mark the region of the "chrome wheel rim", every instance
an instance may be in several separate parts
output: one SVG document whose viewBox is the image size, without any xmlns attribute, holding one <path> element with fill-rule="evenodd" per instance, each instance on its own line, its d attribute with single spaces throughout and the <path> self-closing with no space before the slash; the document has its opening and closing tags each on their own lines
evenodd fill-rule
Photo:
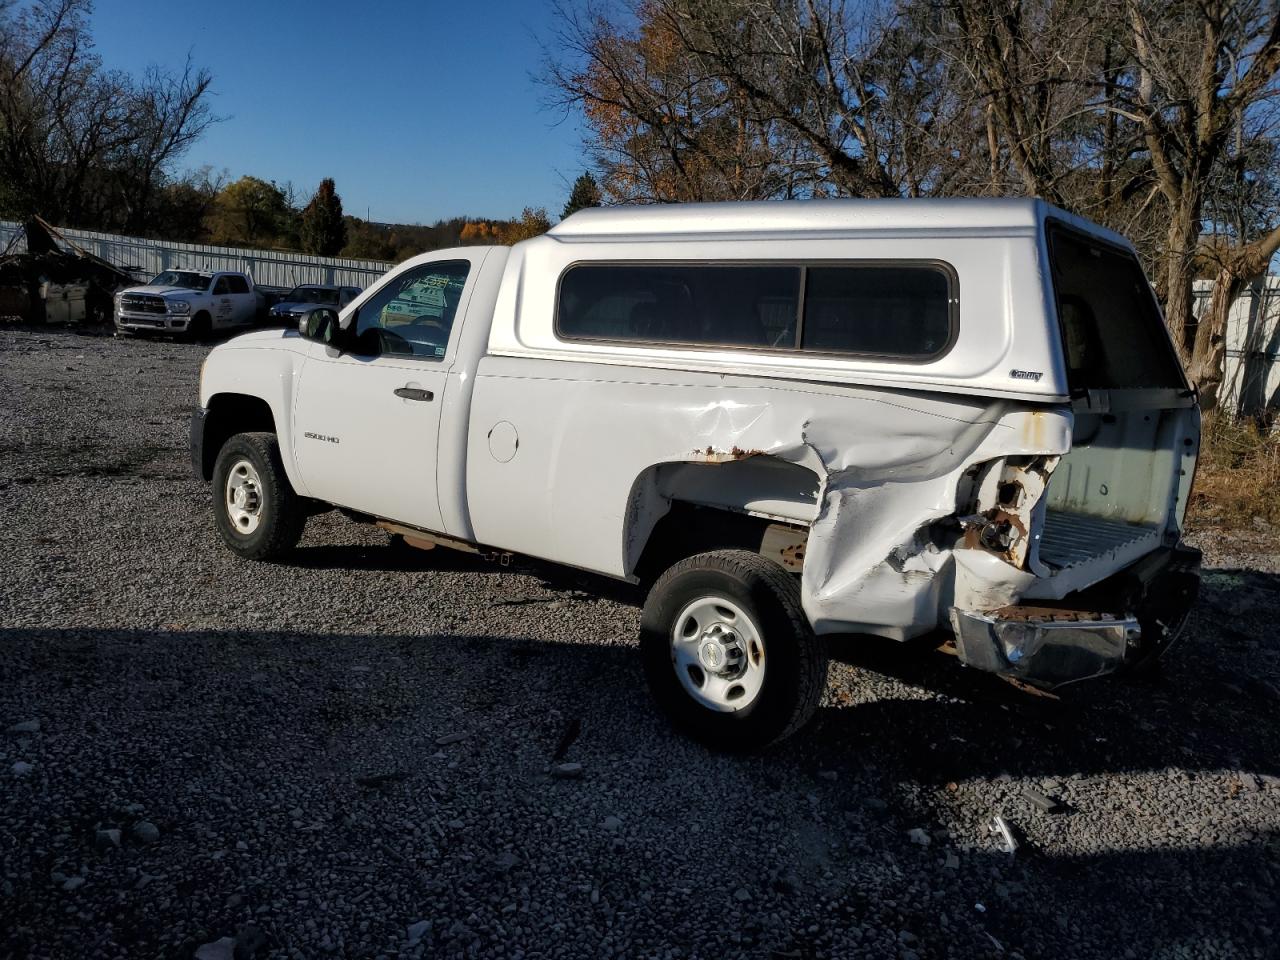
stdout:
<svg viewBox="0 0 1280 960">
<path fill-rule="evenodd" d="M 235 462 L 228 473 L 225 488 L 224 504 L 233 529 L 241 535 L 249 535 L 256 531 L 261 521 L 263 504 L 262 485 L 259 475 L 252 463 L 244 458 Z"/>
<path fill-rule="evenodd" d="M 675 618 L 670 639 L 672 665 L 683 688 L 698 704 L 716 712 L 735 712 L 746 708 L 759 696 L 765 673 L 765 648 L 759 628 L 740 606 L 722 597 L 710 596 L 697 599 L 685 605 Z"/>
</svg>

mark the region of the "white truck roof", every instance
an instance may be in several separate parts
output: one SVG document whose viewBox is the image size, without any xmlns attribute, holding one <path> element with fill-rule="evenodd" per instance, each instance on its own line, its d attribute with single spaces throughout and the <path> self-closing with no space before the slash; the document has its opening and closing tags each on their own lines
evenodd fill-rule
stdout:
<svg viewBox="0 0 1280 960">
<path fill-rule="evenodd" d="M 931 235 L 1025 235 L 1039 230 L 1045 218 L 1056 218 L 1128 248 L 1128 242 L 1122 237 L 1035 198 L 893 199 L 835 199 L 631 205 L 587 208 L 574 213 L 549 231 L 549 235 L 563 241 L 687 239 L 700 236 L 753 239 L 789 236 L 895 236 L 925 233 Z"/>
</svg>

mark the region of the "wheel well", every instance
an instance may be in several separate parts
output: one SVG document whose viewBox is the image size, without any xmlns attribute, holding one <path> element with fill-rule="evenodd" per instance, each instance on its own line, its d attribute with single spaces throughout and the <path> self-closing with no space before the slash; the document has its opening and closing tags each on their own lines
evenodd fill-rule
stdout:
<svg viewBox="0 0 1280 960">
<path fill-rule="evenodd" d="M 808 530 L 800 525 L 780 523 L 771 519 L 683 501 L 675 501 L 668 512 L 658 520 L 646 542 L 634 572 L 646 589 L 666 570 L 681 560 L 696 554 L 723 549 L 741 549 L 761 554 L 796 573 L 802 565 Z"/>
<path fill-rule="evenodd" d="M 222 447 L 231 436 L 243 432 L 276 432 L 276 427 L 270 406 L 261 398 L 238 394 L 218 394 L 211 398 L 208 404 L 201 455 L 201 470 L 203 478 L 207 481 L 212 479 L 214 463 Z"/>
</svg>

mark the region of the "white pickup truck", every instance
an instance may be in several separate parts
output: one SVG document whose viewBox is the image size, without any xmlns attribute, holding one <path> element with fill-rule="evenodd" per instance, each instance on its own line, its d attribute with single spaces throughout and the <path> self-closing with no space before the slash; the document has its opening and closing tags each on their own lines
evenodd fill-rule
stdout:
<svg viewBox="0 0 1280 960">
<path fill-rule="evenodd" d="M 123 289 L 115 295 L 115 327 L 120 334 L 187 334 L 198 339 L 208 336 L 211 332 L 252 326 L 265 306 L 265 300 L 247 273 L 174 269 L 164 271 L 146 285 Z"/>
<path fill-rule="evenodd" d="M 1180 632 L 1198 588 L 1199 553 L 1180 544 L 1180 529 L 1198 455 L 1200 415 L 1135 254 L 1124 238 L 1033 200 L 827 201 L 594 208 L 574 214 L 543 236 L 507 247 L 445 249 L 404 262 L 341 311 L 313 309 L 296 330 L 249 333 L 215 348 L 204 365 L 192 433 L 193 468 L 212 485 L 215 522 L 227 546 L 247 559 L 279 559 L 298 542 L 307 514 L 336 505 L 417 545 L 518 553 L 632 581 L 646 589 L 639 651 L 656 701 L 681 728 L 718 747 L 758 748 L 794 732 L 814 711 L 824 691 L 827 643 L 948 631 L 963 663 L 1048 687 L 1107 673 L 1162 651 Z"/>
</svg>

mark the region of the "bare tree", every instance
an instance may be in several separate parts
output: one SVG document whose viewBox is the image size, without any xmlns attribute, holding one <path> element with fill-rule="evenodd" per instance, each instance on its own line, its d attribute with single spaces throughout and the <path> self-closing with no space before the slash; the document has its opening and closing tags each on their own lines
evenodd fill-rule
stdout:
<svg viewBox="0 0 1280 960">
<path fill-rule="evenodd" d="M 1258 237 L 1238 236 L 1215 250 L 1218 284 L 1206 318 L 1197 323 L 1192 288 L 1210 194 L 1225 165 L 1230 166 L 1232 141 L 1245 123 L 1260 124 L 1274 134 L 1280 67 L 1280 7 L 1268 0 L 1204 0 L 1159 5 L 1149 0 L 1127 0 L 1126 11 L 1131 25 L 1137 80 L 1131 93 L 1133 114 L 1140 125 L 1170 214 L 1162 278 L 1167 316 L 1192 379 L 1200 388 L 1204 406 L 1213 407 L 1221 378 L 1228 310 L 1242 283 L 1262 272 L 1280 244 L 1280 225 Z"/>
<path fill-rule="evenodd" d="M 1264 268 L 1280 239 L 1272 230 L 1252 238 L 1239 224 L 1209 247 L 1220 267 L 1215 299 L 1203 322 L 1197 323 L 1192 285 L 1206 249 L 1201 239 L 1212 216 L 1210 192 L 1236 168 L 1238 183 L 1263 171 L 1252 169 L 1241 131 L 1249 127 L 1251 144 L 1261 142 L 1260 127 L 1275 132 L 1276 75 L 1280 65 L 1279 6 L 1268 0 L 945 0 L 980 95 L 989 98 L 993 129 L 990 139 L 994 172 L 997 147 L 1006 153 L 1025 193 L 1037 194 L 1129 233 L 1141 222 L 1140 244 L 1152 266 L 1171 332 L 1206 408 L 1212 408 L 1221 377 L 1226 313 L 1242 282 Z M 1242 141 L 1233 152 L 1233 135 Z"/>
<path fill-rule="evenodd" d="M 779 154 L 796 156 L 776 143 L 778 130 L 771 124 L 745 114 L 742 98 L 685 47 L 668 20 L 647 16 L 634 31 L 625 30 L 595 8 L 560 8 L 559 57 L 548 65 L 547 78 L 559 103 L 581 107 L 593 129 L 592 152 L 601 171 L 605 191 L 612 200 L 664 201 L 763 198 L 783 189 L 788 178 L 776 162 Z"/>
<path fill-rule="evenodd" d="M 35 212 L 60 221 L 92 226 L 141 229 L 174 160 L 215 121 L 206 104 L 211 75 L 188 62 L 182 73 L 176 75 L 154 68 L 137 80 L 122 72 L 105 70 L 93 50 L 88 31 L 89 0 L 0 0 L 0 204 L 6 212 L 20 215 Z"/>
<path fill-rule="evenodd" d="M 958 122 L 971 128 L 973 111 L 962 87 L 947 78 L 950 62 L 925 43 L 920 21 L 938 15 L 925 1 L 899 9 L 879 2 L 850 6 L 830 0 L 633 0 L 620 8 L 561 7 L 557 51 L 545 74 L 558 103 L 581 107 L 592 129 L 591 143 L 609 195 L 615 199 L 689 200 L 842 195 L 875 196 L 922 195 L 955 189 L 972 177 L 963 136 L 954 136 Z"/>
<path fill-rule="evenodd" d="M 123 172 L 120 193 L 126 211 L 124 227 L 128 230 L 142 229 L 153 205 L 155 194 L 172 162 L 200 138 L 214 120 L 207 102 L 207 94 L 213 78 L 208 70 L 195 67 L 189 55 L 180 74 L 175 74 L 152 67 L 146 73 L 141 83 L 134 88 L 130 100 L 130 125 L 134 136 L 121 152 L 119 167 Z"/>
</svg>

